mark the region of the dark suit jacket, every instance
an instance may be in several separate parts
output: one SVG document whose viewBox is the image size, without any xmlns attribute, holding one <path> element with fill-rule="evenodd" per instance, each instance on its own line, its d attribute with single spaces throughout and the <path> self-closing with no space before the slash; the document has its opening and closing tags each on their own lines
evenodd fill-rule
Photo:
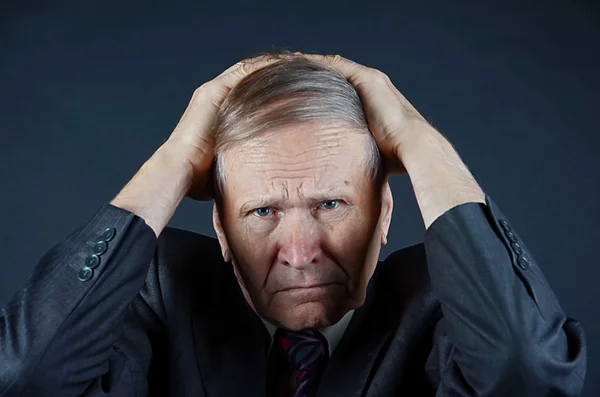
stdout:
<svg viewBox="0 0 600 397">
<path fill-rule="evenodd" d="M 17 293 L 0 315 L 0 397 L 46 396 L 57 397 L 100 396 L 158 396 L 193 397 L 264 396 L 269 336 L 260 320 L 245 303 L 229 264 L 223 263 L 217 240 L 186 231 L 167 228 L 158 239 L 140 217 L 107 204 L 84 226 L 49 251 L 38 264 L 27 286 Z M 451 209 L 435 221 L 425 233 L 424 243 L 400 250 L 379 264 L 369 286 L 366 303 L 357 309 L 324 374 L 317 396 L 575 396 L 581 392 L 586 368 L 585 342 L 581 325 L 564 314 L 534 259 L 496 205 L 487 197 L 487 205 L 472 202 Z M 94 268 L 92 272 L 80 270 L 87 264 Z M 96 251 L 100 260 L 89 256 Z"/>
</svg>

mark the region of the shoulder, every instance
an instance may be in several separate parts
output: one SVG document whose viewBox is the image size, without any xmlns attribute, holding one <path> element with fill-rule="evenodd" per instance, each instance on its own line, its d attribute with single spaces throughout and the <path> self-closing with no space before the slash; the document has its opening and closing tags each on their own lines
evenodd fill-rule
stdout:
<svg viewBox="0 0 600 397">
<path fill-rule="evenodd" d="M 379 279 L 383 279 L 385 284 L 399 293 L 403 295 L 413 295 L 417 294 L 421 291 L 429 289 L 429 276 L 424 245 L 423 242 L 415 245 L 403 248 L 393 252 L 382 261 L 378 263 L 377 271 Z"/>
<path fill-rule="evenodd" d="M 168 227 L 164 229 L 159 238 L 152 270 L 157 278 L 165 309 L 173 318 L 177 317 L 187 319 L 187 313 L 194 313 L 202 318 L 221 323 L 225 322 L 224 315 L 230 315 L 246 308 L 240 288 L 234 273 L 232 264 L 224 261 L 218 240 L 213 237 L 186 230 Z"/>
<path fill-rule="evenodd" d="M 433 316 L 437 317 L 437 312 L 440 304 L 438 299 L 432 291 L 425 252 L 424 244 L 420 243 L 415 245 L 400 249 L 392 253 L 379 263 L 370 284 L 373 294 L 373 299 L 379 306 L 387 307 L 388 315 L 399 321 L 408 313 L 412 313 L 413 320 L 422 322 Z"/>
<path fill-rule="evenodd" d="M 207 292 L 211 291 L 224 283 L 228 283 L 233 273 L 230 264 L 224 262 L 219 244 L 216 238 L 191 231 L 169 227 L 163 230 L 159 237 L 153 265 L 163 288 L 180 291 L 185 290 L 200 289 Z"/>
<path fill-rule="evenodd" d="M 176 228 L 168 227 L 163 230 L 158 239 L 158 254 L 168 256 L 168 261 L 177 260 L 186 260 L 194 258 L 198 259 L 201 258 L 211 260 L 211 259 L 222 260 L 220 248 L 217 238 L 208 236 L 191 231 Z"/>
</svg>

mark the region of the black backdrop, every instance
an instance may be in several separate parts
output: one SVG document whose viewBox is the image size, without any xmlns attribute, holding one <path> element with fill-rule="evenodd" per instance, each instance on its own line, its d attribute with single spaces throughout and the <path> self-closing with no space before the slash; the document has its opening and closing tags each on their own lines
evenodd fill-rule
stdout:
<svg viewBox="0 0 600 397">
<path fill-rule="evenodd" d="M 451 140 L 487 193 L 500 205 L 536 257 L 567 313 L 583 322 L 590 348 L 585 396 L 600 396 L 600 336 L 597 247 L 600 233 L 598 160 L 600 136 L 596 120 L 600 110 L 600 17 L 593 2 L 463 2 L 459 1 L 397 2 L 357 1 L 305 3 L 301 6 L 231 1 L 208 2 L 125 1 L 8 3 L 4 0 L 0 6 L 0 218 L 3 226 L 0 241 L 0 306 L 24 283 L 40 255 L 89 217 L 104 203 L 111 199 L 167 136 L 179 118 L 194 88 L 246 55 L 273 49 L 340 54 L 384 71 L 427 118 Z M 421 241 L 424 229 L 407 177 L 392 180 L 396 204 L 389 244 L 384 253 Z M 185 201 L 170 225 L 213 235 L 210 219 L 210 204 Z"/>
</svg>

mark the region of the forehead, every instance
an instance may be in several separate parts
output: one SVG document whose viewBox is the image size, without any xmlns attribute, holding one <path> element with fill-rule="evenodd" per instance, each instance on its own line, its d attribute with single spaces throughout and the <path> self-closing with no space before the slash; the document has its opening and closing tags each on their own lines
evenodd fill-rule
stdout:
<svg viewBox="0 0 600 397">
<path fill-rule="evenodd" d="M 331 126 L 314 123 L 304 123 L 266 132 L 233 147 L 222 153 L 226 190 L 231 192 L 233 197 L 274 193 L 279 190 L 321 190 L 344 188 L 355 188 L 365 181 L 367 172 L 366 161 L 368 131 L 358 131 L 338 126 Z"/>
</svg>

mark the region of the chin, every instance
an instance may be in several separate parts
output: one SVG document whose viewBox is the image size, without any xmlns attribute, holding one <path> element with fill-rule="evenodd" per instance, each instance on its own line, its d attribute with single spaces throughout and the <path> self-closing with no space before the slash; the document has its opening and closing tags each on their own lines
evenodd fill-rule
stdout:
<svg viewBox="0 0 600 397">
<path fill-rule="evenodd" d="M 305 302 L 280 310 L 273 314 L 273 320 L 281 327 L 287 329 L 296 331 L 306 329 L 318 329 L 327 327 L 336 324 L 348 311 L 345 305 L 341 307 L 337 305 L 326 302 L 315 301 L 313 302 Z"/>
</svg>

